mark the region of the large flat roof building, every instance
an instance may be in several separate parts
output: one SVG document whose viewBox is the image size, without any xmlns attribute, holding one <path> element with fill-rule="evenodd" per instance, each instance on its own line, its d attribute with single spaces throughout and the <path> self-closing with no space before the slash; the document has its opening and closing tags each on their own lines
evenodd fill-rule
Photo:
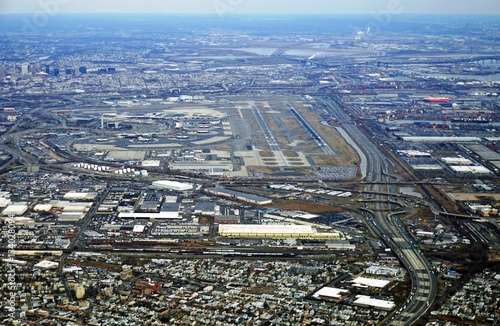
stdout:
<svg viewBox="0 0 500 326">
<path fill-rule="evenodd" d="M 402 137 L 403 142 L 404 141 L 417 142 L 438 142 L 442 143 L 447 142 L 479 142 L 482 140 L 478 137 L 451 137 L 429 136 L 410 136 L 408 137 Z"/>
<path fill-rule="evenodd" d="M 464 174 L 490 174 L 491 172 L 490 170 L 483 166 L 451 166 L 450 169 L 457 173 Z"/>
<path fill-rule="evenodd" d="M 12 203 L 6 207 L 2 213 L 3 216 L 13 215 L 15 216 L 19 216 L 25 213 L 28 209 L 28 208 L 27 204 L 23 203 Z"/>
<path fill-rule="evenodd" d="M 149 213 L 134 213 L 123 212 L 119 213 L 118 218 L 123 219 L 148 219 L 152 220 L 171 219 L 182 219 L 182 216 L 179 215 L 179 212 L 171 212 Z"/>
<path fill-rule="evenodd" d="M 189 183 L 183 183 L 175 181 L 165 180 L 159 180 L 161 181 L 156 181 L 152 182 L 152 186 L 153 186 L 160 189 L 167 189 L 177 191 L 188 191 L 193 189 L 193 184 Z"/>
<path fill-rule="evenodd" d="M 353 286 L 360 287 L 384 288 L 386 285 L 390 283 L 390 281 L 381 279 L 359 277 L 358 277 L 356 279 L 352 280 Z"/>
<path fill-rule="evenodd" d="M 210 215 L 215 215 L 216 208 L 216 204 L 213 202 L 198 202 L 195 204 L 195 208 L 194 210 L 195 214 Z"/>
<path fill-rule="evenodd" d="M 341 301 L 344 298 L 350 294 L 349 290 L 337 288 L 329 287 L 323 287 L 312 295 L 314 298 L 337 302 Z"/>
<path fill-rule="evenodd" d="M 219 227 L 219 235 L 221 236 L 239 238 L 259 238 L 282 239 L 290 238 L 301 239 L 337 239 L 341 237 L 339 233 L 326 233 L 315 232 L 310 225 L 296 225 L 292 224 L 288 225 L 276 224 L 269 225 L 253 224 L 221 224 Z"/>
<path fill-rule="evenodd" d="M 97 193 L 93 192 L 67 192 L 63 197 L 63 199 L 70 200 L 84 200 L 82 201 L 89 200 L 93 200 L 97 197 Z"/>
<path fill-rule="evenodd" d="M 353 303 L 353 305 L 364 307 L 372 307 L 376 309 L 388 311 L 392 310 L 395 307 L 395 303 L 391 301 L 377 299 L 364 295 L 358 295 L 357 294 L 356 299 Z"/>
</svg>

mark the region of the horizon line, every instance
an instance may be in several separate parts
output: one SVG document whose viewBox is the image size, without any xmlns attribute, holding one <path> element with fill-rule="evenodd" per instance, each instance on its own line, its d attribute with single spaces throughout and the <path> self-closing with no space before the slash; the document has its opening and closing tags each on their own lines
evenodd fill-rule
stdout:
<svg viewBox="0 0 500 326">
<path fill-rule="evenodd" d="M 55 16 L 68 15 L 94 15 L 98 14 L 111 15 L 197 15 L 216 16 L 220 16 L 220 14 L 213 12 L 144 12 L 67 12 L 61 12 L 53 15 Z M 260 12 L 236 13 L 225 13 L 224 16 L 299 16 L 320 16 L 343 15 L 356 15 L 369 16 L 374 14 L 372 13 L 357 13 L 353 12 L 349 13 L 333 13 L 335 12 L 327 13 L 322 12 L 314 13 L 264 13 Z M 425 15 L 438 16 L 436 15 L 445 16 L 500 16 L 500 13 L 441 13 L 431 12 L 433 13 L 425 12 L 404 12 L 397 15 Z M 18 12 L 6 13 L 0 12 L 0 15 L 15 15 L 38 14 L 39 11 L 29 11 L 25 12 Z"/>
</svg>

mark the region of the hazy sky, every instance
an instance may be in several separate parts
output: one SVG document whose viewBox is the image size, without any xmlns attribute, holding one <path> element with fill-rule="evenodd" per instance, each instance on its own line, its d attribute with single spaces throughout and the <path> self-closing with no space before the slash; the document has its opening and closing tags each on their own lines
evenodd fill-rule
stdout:
<svg viewBox="0 0 500 326">
<path fill-rule="evenodd" d="M 393 11 L 393 13 L 429 13 L 444 14 L 448 13 L 469 14 L 493 14 L 500 15 L 500 0 L 0 0 L 0 13 L 97 13 L 196 13 L 221 14 L 241 14 L 254 13 L 273 14 L 322 13 L 326 14 L 345 13 L 362 13 L 371 14 L 384 11 Z"/>
</svg>

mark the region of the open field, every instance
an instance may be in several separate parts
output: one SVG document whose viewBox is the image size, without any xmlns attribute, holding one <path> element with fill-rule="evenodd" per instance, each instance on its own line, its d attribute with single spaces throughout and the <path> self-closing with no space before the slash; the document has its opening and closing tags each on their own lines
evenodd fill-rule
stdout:
<svg viewBox="0 0 500 326">
<path fill-rule="evenodd" d="M 274 208 L 279 208 L 283 210 L 299 210 L 306 211 L 312 213 L 326 213 L 341 212 L 345 211 L 345 209 L 333 206 L 301 201 L 295 200 L 276 200 L 272 205 L 268 205 L 267 207 Z"/>
<path fill-rule="evenodd" d="M 272 151 L 261 151 L 259 152 L 258 152 L 260 157 L 263 158 L 274 158 L 274 155 Z"/>
<path fill-rule="evenodd" d="M 317 166 L 328 166 L 339 165 L 335 157 L 330 155 L 321 155 L 317 154 L 319 155 L 310 155 L 311 158 Z"/>
<path fill-rule="evenodd" d="M 327 144 L 335 151 L 337 155 L 333 156 L 329 159 L 323 157 L 319 160 L 324 163 L 333 161 L 333 164 L 324 164 L 316 163 L 319 165 L 339 165 L 343 166 L 348 165 L 355 165 L 359 163 L 359 158 L 356 152 L 334 128 L 330 126 L 327 126 L 321 123 L 321 117 L 316 113 L 302 107 L 296 107 L 304 119 L 306 119 Z M 314 156 L 315 162 L 321 156 Z"/>
</svg>

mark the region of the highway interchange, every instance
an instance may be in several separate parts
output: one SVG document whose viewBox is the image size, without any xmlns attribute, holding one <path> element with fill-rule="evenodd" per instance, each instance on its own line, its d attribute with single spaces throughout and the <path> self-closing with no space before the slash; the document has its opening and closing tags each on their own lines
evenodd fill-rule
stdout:
<svg viewBox="0 0 500 326">
<path fill-rule="evenodd" d="M 377 146 L 364 135 L 356 125 L 340 107 L 340 103 L 328 97 L 326 101 L 330 111 L 338 120 L 342 127 L 361 148 L 368 158 L 367 175 L 365 191 L 376 192 L 369 204 L 365 202 L 365 211 L 366 221 L 372 231 L 382 238 L 387 245 L 398 257 L 409 273 L 412 284 L 412 290 L 407 300 L 384 321 L 383 325 L 412 325 L 427 312 L 436 296 L 437 290 L 436 278 L 428 261 L 416 245 L 409 237 L 398 221 L 398 215 L 403 214 L 402 210 L 387 215 L 387 210 L 392 211 L 399 208 L 388 202 L 390 196 L 381 193 L 394 193 L 394 178 L 392 169 L 393 165 L 382 153 Z"/>
<path fill-rule="evenodd" d="M 367 164 L 363 164 L 361 168 L 367 171 L 362 171 L 362 175 L 366 176 L 364 190 L 365 196 L 370 196 L 370 201 L 365 201 L 365 207 L 364 211 L 367 224 L 373 233 L 377 234 L 395 254 L 408 271 L 412 283 L 412 287 L 409 297 L 394 311 L 384 320 L 383 325 L 412 325 L 422 317 L 430 308 L 436 295 L 437 289 L 436 278 L 428 262 L 415 243 L 411 239 L 398 221 L 398 216 L 405 213 L 397 210 L 401 207 L 392 203 L 396 200 L 391 196 L 397 192 L 395 188 L 397 179 L 394 175 L 393 165 L 377 146 L 360 129 L 355 121 L 340 107 L 344 104 L 338 99 L 325 96 L 322 101 L 333 116 L 335 116 L 343 131 L 356 143 L 366 156 Z M 278 153 L 282 152 L 258 109 L 252 105 L 252 110 L 271 150 Z M 91 214 L 87 214 L 87 219 L 70 246 L 70 251 L 74 249 L 83 232 L 89 224 Z M 11 147 L 2 146 L 14 157 L 28 162 L 24 155 L 29 155 Z M 322 149 L 327 153 L 334 152 L 325 144 Z M 278 157 L 281 165 L 287 158 Z M 289 110 L 294 109 L 290 104 L 284 103 Z M 66 256 L 62 255 L 61 263 Z M 106 197 L 101 196 L 100 200 Z"/>
</svg>

